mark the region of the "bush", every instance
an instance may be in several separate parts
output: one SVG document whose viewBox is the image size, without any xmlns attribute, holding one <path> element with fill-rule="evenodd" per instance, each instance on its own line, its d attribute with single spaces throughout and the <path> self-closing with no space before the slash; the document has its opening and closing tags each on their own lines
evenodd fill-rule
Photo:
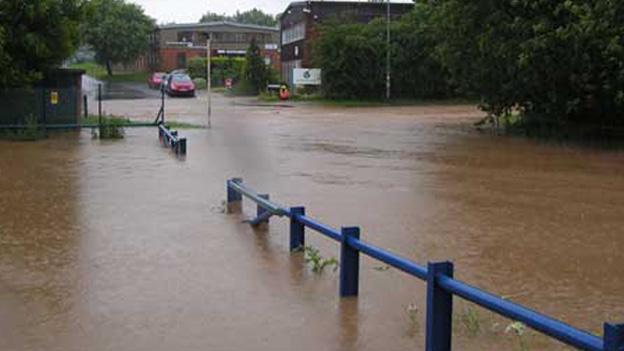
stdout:
<svg viewBox="0 0 624 351">
<path fill-rule="evenodd" d="M 473 92 L 481 96 L 483 109 L 493 116 L 503 116 L 518 110 L 524 125 L 531 128 L 545 126 L 560 130 L 572 125 L 593 130 L 604 130 L 614 127 L 624 127 L 624 10 L 624 2 L 605 0 L 551 0 L 477 1 L 448 0 L 440 2 L 430 2 L 420 6 L 431 14 L 428 25 L 438 42 L 437 56 L 464 90 Z"/>
<path fill-rule="evenodd" d="M 251 42 L 246 54 L 245 64 L 243 68 L 242 81 L 251 94 L 256 95 L 261 91 L 265 89 L 267 84 L 273 79 L 274 74 L 269 66 L 265 63 L 264 59 L 260 53 L 260 49 L 254 38 Z"/>
<path fill-rule="evenodd" d="M 123 139 L 125 135 L 125 131 L 123 127 L 129 122 L 125 119 L 121 118 L 110 117 L 108 118 L 103 118 L 102 123 L 99 129 L 100 133 L 99 135 L 100 139 Z"/>
<path fill-rule="evenodd" d="M 423 21 L 419 18 L 422 14 L 416 12 L 391 24 L 391 40 L 389 48 L 386 39 L 386 24 L 384 19 L 375 20 L 368 24 L 343 24 L 329 23 L 322 28 L 321 37 L 314 49 L 314 59 L 323 72 L 323 92 L 326 97 L 336 99 L 380 99 L 385 97 L 386 89 L 387 51 L 390 50 L 391 63 L 391 94 L 393 98 L 432 98 L 445 97 L 453 94 L 448 74 L 433 56 L 435 43 L 430 37 L 425 35 Z"/>
<path fill-rule="evenodd" d="M 238 82 L 240 79 L 242 70 L 245 62 L 245 58 L 219 57 L 215 57 L 211 59 L 212 77 L 212 86 L 224 86 L 226 78 L 231 78 L 234 82 Z M 207 59 L 203 57 L 197 57 L 189 60 L 187 70 L 191 78 L 200 78 L 207 79 Z"/>
<path fill-rule="evenodd" d="M 206 79 L 202 78 L 195 78 L 193 80 L 196 90 L 200 90 L 207 89 L 207 83 Z"/>
</svg>

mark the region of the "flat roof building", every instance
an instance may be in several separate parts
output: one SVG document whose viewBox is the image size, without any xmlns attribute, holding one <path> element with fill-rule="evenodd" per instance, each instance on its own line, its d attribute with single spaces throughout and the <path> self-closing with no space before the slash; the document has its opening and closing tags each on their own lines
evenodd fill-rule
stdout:
<svg viewBox="0 0 624 351">
<path fill-rule="evenodd" d="M 292 85 L 292 72 L 294 68 L 312 68 L 311 53 L 314 43 L 319 34 L 319 25 L 333 20 L 339 23 L 367 23 L 376 18 L 387 16 L 387 2 L 322 1 L 300 1 L 290 3 L 280 18 L 280 29 L 281 67 L 282 79 Z M 395 19 L 402 16 L 412 10 L 414 5 L 410 3 L 390 3 L 390 16 Z"/>
<path fill-rule="evenodd" d="M 212 36 L 211 47 L 212 56 L 244 56 L 253 37 L 254 38 L 268 62 L 279 68 L 279 29 L 277 28 L 226 22 L 208 22 L 206 23 L 180 24 L 165 25 L 161 26 L 152 34 L 152 52 L 151 63 L 153 70 L 162 71 L 169 71 L 181 68 L 186 68 L 188 60 L 193 57 L 206 57 L 207 41 L 210 34 Z"/>
</svg>

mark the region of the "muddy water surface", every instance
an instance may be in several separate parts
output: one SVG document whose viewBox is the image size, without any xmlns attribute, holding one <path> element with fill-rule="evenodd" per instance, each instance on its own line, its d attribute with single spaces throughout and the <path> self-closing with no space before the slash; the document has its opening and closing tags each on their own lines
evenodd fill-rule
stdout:
<svg viewBox="0 0 624 351">
<path fill-rule="evenodd" d="M 183 162 L 158 145 L 155 129 L 132 129 L 122 142 L 93 141 L 88 132 L 61 134 L 37 143 L 0 143 L 0 350 L 403 350 L 424 348 L 424 284 L 363 257 L 359 299 L 338 299 L 338 274 L 329 269 L 322 276 L 311 273 L 300 254 L 289 255 L 287 244 L 288 222 L 276 218 L 266 230 L 254 230 L 240 222 L 256 210 L 247 203 L 242 214 L 223 214 L 226 178 L 237 176 L 284 206 L 305 205 L 309 214 L 334 227 L 360 225 L 362 238 L 423 263 L 432 260 L 453 259 L 458 278 L 554 316 L 579 327 L 598 332 L 603 321 L 624 322 L 624 234 L 624 154 L 564 147 L 474 133 L 468 125 L 479 114 L 468 107 L 412 107 L 386 109 L 266 108 L 238 106 L 214 118 L 214 129 L 182 131 L 189 139 L 189 154 Z M 517 350 L 520 341 L 503 331 L 509 322 L 457 300 L 454 341 L 457 350 Z M 337 244 L 310 233 L 306 239 L 326 257 L 339 256 Z M 531 332 L 524 336 L 535 350 L 566 349 Z"/>
</svg>

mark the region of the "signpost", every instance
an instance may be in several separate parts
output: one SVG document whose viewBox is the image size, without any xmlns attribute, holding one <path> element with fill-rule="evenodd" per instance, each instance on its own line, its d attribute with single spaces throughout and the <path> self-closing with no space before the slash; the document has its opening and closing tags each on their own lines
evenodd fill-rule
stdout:
<svg viewBox="0 0 624 351">
<path fill-rule="evenodd" d="M 59 101 L 59 96 L 58 91 L 52 91 L 50 97 L 50 101 L 52 105 L 58 105 Z"/>
<path fill-rule="evenodd" d="M 321 85 L 321 69 L 310 69 L 295 68 L 293 71 L 293 85 Z"/>
<path fill-rule="evenodd" d="M 211 115 L 212 111 L 211 102 L 211 42 L 212 34 L 210 33 L 208 34 L 207 47 L 207 88 L 208 110 L 208 127 L 210 130 L 211 126 Z"/>
</svg>

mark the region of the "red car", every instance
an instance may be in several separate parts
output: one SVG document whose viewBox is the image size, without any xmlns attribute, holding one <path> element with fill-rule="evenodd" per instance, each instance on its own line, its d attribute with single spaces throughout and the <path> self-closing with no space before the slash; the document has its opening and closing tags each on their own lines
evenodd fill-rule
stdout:
<svg viewBox="0 0 624 351">
<path fill-rule="evenodd" d="M 148 79 L 148 86 L 152 89 L 158 89 L 160 88 L 166 73 L 158 72 L 154 72 L 156 73 L 151 74 L 149 78 Z"/>
<path fill-rule="evenodd" d="M 165 92 L 170 96 L 186 96 L 195 97 L 195 85 L 192 80 L 188 75 L 182 74 L 178 74 L 176 75 L 169 75 L 166 82 L 165 87 Z"/>
</svg>

